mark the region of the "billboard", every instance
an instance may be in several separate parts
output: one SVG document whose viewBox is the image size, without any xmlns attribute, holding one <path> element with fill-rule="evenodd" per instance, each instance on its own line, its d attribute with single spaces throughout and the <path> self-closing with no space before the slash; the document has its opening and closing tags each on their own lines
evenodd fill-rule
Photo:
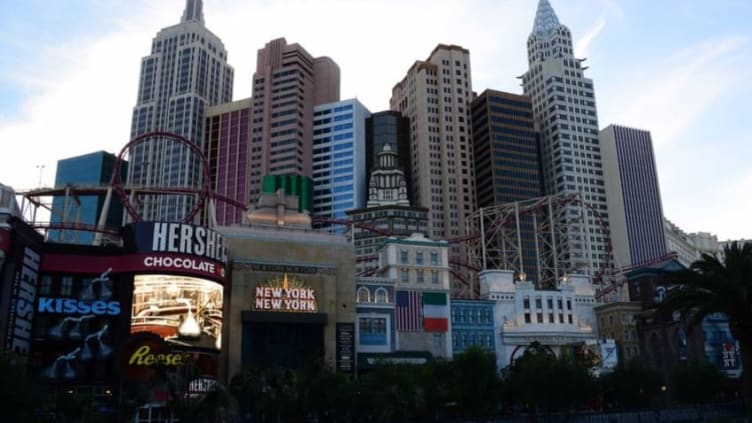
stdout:
<svg viewBox="0 0 752 423">
<path fill-rule="evenodd" d="M 742 368 L 741 359 L 738 348 L 738 344 L 731 334 L 728 317 L 724 314 L 720 313 L 714 313 L 705 317 L 702 323 L 702 327 L 704 338 L 704 350 L 706 358 L 718 368 L 727 374 L 729 377 L 736 378 L 741 376 Z"/>
<path fill-rule="evenodd" d="M 49 383 L 82 384 L 93 384 L 111 381 L 114 376 L 111 370 L 114 364 L 114 356 L 128 328 L 128 299 L 131 289 L 129 276 L 112 274 L 111 267 L 95 273 L 55 273 L 43 272 L 40 279 L 35 307 L 35 320 L 30 364 L 36 375 L 42 380 Z M 81 269 L 82 272 L 93 271 L 93 269 Z"/>
<path fill-rule="evenodd" d="M 614 339 L 603 339 L 599 340 L 587 340 L 571 345 L 575 361 L 579 365 L 588 369 L 595 376 L 612 371 L 618 365 L 618 355 L 616 343 Z"/>
<path fill-rule="evenodd" d="M 211 280 L 179 275 L 153 274 L 134 275 L 134 283 L 131 316 L 131 333 L 150 332 L 157 334 L 171 346 L 191 350 L 202 350 L 215 353 L 221 349 L 221 337 L 223 314 L 223 286 Z"/>
</svg>

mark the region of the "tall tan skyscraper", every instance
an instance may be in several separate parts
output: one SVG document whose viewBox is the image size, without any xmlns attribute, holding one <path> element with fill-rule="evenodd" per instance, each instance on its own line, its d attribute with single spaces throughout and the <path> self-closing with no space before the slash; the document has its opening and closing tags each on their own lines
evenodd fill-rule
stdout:
<svg viewBox="0 0 752 423">
<path fill-rule="evenodd" d="M 313 109 L 315 105 L 340 101 L 340 71 L 338 65 L 328 57 L 314 58 L 299 44 L 288 44 L 284 38 L 271 40 L 257 53 L 257 69 L 253 76 L 253 107 L 251 129 L 250 203 L 255 204 L 261 191 L 263 176 L 269 174 L 292 174 L 312 177 Z"/>
<path fill-rule="evenodd" d="M 400 112 L 410 120 L 412 183 L 416 205 L 429 209 L 429 238 L 436 240 L 447 240 L 465 236 L 465 218 L 475 211 L 476 205 L 474 184 L 472 130 L 470 123 L 470 104 L 472 100 L 472 89 L 469 51 L 459 46 L 439 44 L 432 52 L 426 61 L 416 61 L 408 70 L 405 78 L 394 86 L 389 108 Z M 450 257 L 454 260 L 465 261 L 465 255 L 460 243 L 451 246 Z M 455 279 L 452 287 L 455 294 L 463 290 L 463 281 Z"/>
</svg>

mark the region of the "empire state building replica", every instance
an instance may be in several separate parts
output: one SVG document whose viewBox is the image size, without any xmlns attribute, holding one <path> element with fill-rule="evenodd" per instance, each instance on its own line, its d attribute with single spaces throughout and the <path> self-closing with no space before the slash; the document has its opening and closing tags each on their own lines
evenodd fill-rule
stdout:
<svg viewBox="0 0 752 423">
<path fill-rule="evenodd" d="M 528 38 L 527 45 L 529 68 L 522 77 L 524 94 L 531 97 L 536 130 L 540 132 L 545 195 L 579 194 L 581 201 L 571 202 L 560 218 L 565 229 L 562 239 L 555 247 L 564 253 L 559 255 L 566 258 L 565 272 L 594 275 L 610 261 L 608 216 L 600 147 L 597 111 L 592 80 L 585 77 L 584 59 L 575 58 L 570 30 L 560 22 L 548 0 L 539 0 L 532 32 Z"/>
<path fill-rule="evenodd" d="M 152 132 L 167 132 L 179 135 L 203 150 L 205 111 L 209 106 L 232 101 L 233 69 L 227 63 L 227 52 L 221 40 L 204 26 L 202 0 L 187 0 L 180 23 L 161 30 L 152 41 L 150 54 L 142 58 L 137 101 L 132 114 L 131 139 Z M 205 184 L 202 163 L 189 147 L 165 137 L 151 137 L 131 147 L 129 160 L 128 185 L 137 195 L 131 202 L 137 208 L 142 220 L 176 221 L 185 219 L 196 206 L 196 198 L 192 192 Z M 169 194 L 140 194 L 161 191 Z"/>
</svg>

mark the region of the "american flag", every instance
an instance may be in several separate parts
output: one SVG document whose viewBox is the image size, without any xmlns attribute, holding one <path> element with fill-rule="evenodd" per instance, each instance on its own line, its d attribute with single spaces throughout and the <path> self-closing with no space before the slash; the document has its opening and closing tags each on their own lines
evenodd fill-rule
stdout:
<svg viewBox="0 0 752 423">
<path fill-rule="evenodd" d="M 422 331 L 422 306 L 420 293 L 415 291 L 396 291 L 396 305 L 395 309 L 396 319 L 396 329 L 399 331 Z"/>
</svg>

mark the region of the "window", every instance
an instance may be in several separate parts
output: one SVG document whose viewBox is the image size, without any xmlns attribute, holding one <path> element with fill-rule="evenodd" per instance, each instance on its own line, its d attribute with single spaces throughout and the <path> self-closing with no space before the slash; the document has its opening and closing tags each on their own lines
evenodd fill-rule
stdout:
<svg viewBox="0 0 752 423">
<path fill-rule="evenodd" d="M 368 289 L 364 287 L 360 287 L 357 291 L 357 302 L 360 303 L 366 303 L 370 302 L 370 293 Z"/>
<path fill-rule="evenodd" d="M 434 271 L 431 272 L 431 282 L 434 284 L 438 284 L 439 282 L 439 276 L 438 272 L 434 270 Z"/>
<path fill-rule="evenodd" d="M 375 293 L 375 302 L 378 304 L 384 304 L 389 303 L 387 290 L 383 288 L 378 288 Z"/>
<path fill-rule="evenodd" d="M 407 264 L 408 262 L 408 251 L 404 249 L 400 251 L 400 260 L 402 264 Z"/>
<path fill-rule="evenodd" d="M 387 330 L 387 323 L 386 318 L 380 317 L 360 317 L 358 324 L 359 330 L 358 336 L 360 345 L 388 345 Z"/>
<path fill-rule="evenodd" d="M 52 295 L 51 290 L 52 280 L 51 276 L 47 275 L 46 275 L 42 277 L 42 278 L 39 291 L 40 295 Z"/>
<path fill-rule="evenodd" d="M 417 283 L 423 283 L 424 281 L 424 270 L 422 269 L 418 269 L 417 272 Z"/>
<path fill-rule="evenodd" d="M 420 251 L 420 250 L 416 252 L 416 264 L 421 265 L 423 264 L 423 251 Z"/>
<path fill-rule="evenodd" d="M 524 316 L 525 323 L 531 323 L 531 317 L 530 313 L 525 313 Z"/>
<path fill-rule="evenodd" d="M 71 295 L 73 282 L 73 278 L 69 276 L 64 276 L 62 279 L 61 286 L 60 295 L 66 297 Z"/>
<path fill-rule="evenodd" d="M 530 301 L 529 297 L 524 297 L 523 302 L 523 306 L 525 309 L 529 309 L 530 307 Z"/>
<path fill-rule="evenodd" d="M 409 274 L 407 269 L 401 269 L 400 273 L 401 275 L 401 282 L 404 283 L 408 283 L 409 281 Z"/>
<path fill-rule="evenodd" d="M 430 255 L 431 265 L 438 265 L 438 252 L 431 252 Z"/>
</svg>

